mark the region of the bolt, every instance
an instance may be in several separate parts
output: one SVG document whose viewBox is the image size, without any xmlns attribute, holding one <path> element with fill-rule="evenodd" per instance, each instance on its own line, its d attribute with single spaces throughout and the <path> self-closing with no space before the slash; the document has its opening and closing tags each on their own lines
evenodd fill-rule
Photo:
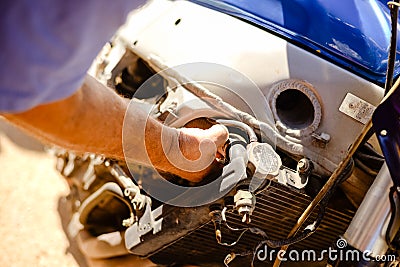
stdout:
<svg viewBox="0 0 400 267">
<path fill-rule="evenodd" d="M 307 160 L 305 159 L 301 159 L 298 163 L 299 170 L 305 171 L 308 167 L 309 165 Z"/>
<path fill-rule="evenodd" d="M 301 159 L 298 163 L 298 166 L 299 170 L 304 170 L 306 166 L 305 162 L 302 160 Z"/>
<path fill-rule="evenodd" d="M 299 160 L 297 164 L 297 169 L 299 173 L 307 173 L 305 172 L 309 171 L 310 167 L 310 163 L 308 159 L 304 158 L 300 160 Z"/>
<path fill-rule="evenodd" d="M 255 203 L 256 201 L 255 197 L 251 192 L 244 190 L 240 190 L 235 194 L 234 198 L 235 206 L 238 212 L 242 217 L 242 221 L 248 223 L 250 223 L 250 216 L 255 207 Z"/>
</svg>

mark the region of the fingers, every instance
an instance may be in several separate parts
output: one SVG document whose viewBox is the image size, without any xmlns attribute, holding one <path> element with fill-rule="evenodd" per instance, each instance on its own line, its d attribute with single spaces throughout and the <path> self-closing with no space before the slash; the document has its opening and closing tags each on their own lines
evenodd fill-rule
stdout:
<svg viewBox="0 0 400 267">
<path fill-rule="evenodd" d="M 229 133 L 226 127 L 220 124 L 215 124 L 217 125 L 214 125 L 206 131 L 209 131 L 209 138 L 213 141 L 217 148 L 217 153 L 221 154 L 224 157 L 226 157 L 226 147 L 229 134 Z"/>
<path fill-rule="evenodd" d="M 229 134 L 227 128 L 221 125 L 215 125 L 205 130 L 197 128 L 179 128 L 178 143 L 175 148 L 173 145 L 166 156 L 168 161 L 173 167 L 171 170 L 176 174 L 187 180 L 195 182 L 199 182 L 212 171 L 215 170 L 215 161 L 222 160 L 226 157 L 225 153 L 226 143 Z"/>
</svg>

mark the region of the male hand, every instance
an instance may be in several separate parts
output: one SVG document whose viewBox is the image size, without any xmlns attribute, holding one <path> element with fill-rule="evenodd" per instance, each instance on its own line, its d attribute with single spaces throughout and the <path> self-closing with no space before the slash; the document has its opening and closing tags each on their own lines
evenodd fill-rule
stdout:
<svg viewBox="0 0 400 267">
<path fill-rule="evenodd" d="M 154 134 L 158 127 L 147 127 L 146 142 L 147 153 L 154 167 L 158 169 L 181 177 L 182 178 L 195 183 L 199 182 L 211 173 L 222 168 L 222 164 L 216 160 L 225 158 L 225 147 L 228 136 L 228 132 L 225 126 L 219 125 L 214 125 L 208 129 L 190 128 L 185 128 L 175 129 L 164 126 L 163 133 L 158 134 Z M 160 140 L 161 145 L 157 144 Z"/>
<path fill-rule="evenodd" d="M 179 147 L 181 152 L 185 159 L 183 161 L 177 162 L 178 168 L 180 164 L 182 167 L 178 174 L 181 177 L 192 182 L 199 182 L 209 174 L 221 167 L 217 159 L 223 160 L 225 157 L 226 142 L 229 134 L 226 127 L 217 124 L 208 129 L 188 128 L 183 128 L 179 129 Z"/>
</svg>

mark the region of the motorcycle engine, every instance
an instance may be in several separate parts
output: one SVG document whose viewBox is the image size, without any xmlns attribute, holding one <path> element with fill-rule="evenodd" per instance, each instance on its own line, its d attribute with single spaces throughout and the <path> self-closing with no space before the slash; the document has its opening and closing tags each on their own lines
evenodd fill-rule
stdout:
<svg viewBox="0 0 400 267">
<path fill-rule="evenodd" d="M 281 242 L 294 242 L 293 249 L 326 249 L 348 226 L 357 208 L 346 197 L 339 189 L 332 198 L 329 206 L 316 209 L 307 221 L 306 226 L 317 221 L 319 226 L 316 233 L 298 243 L 287 239 L 291 228 L 323 184 L 326 178 L 314 171 L 312 162 L 306 158 L 296 160 L 268 143 L 250 142 L 251 135 L 246 134 L 247 128 L 237 122 L 232 124 L 232 119 L 209 119 L 226 116 L 222 112 L 214 110 L 208 105 L 183 87 L 170 91 L 168 80 L 156 74 L 143 60 L 128 49 L 113 70 L 111 78 L 107 79 L 107 85 L 123 95 L 130 98 L 134 96 L 145 104 L 156 106 L 153 116 L 165 123 L 174 127 L 195 127 L 206 128 L 219 121 L 230 127 L 232 144 L 229 152 L 231 156 L 218 183 L 213 183 L 213 189 L 207 190 L 207 194 L 218 196 L 202 205 L 189 205 L 197 201 L 190 189 L 191 185 L 178 177 L 162 174 L 164 179 L 179 185 L 187 186 L 180 196 L 185 208 L 152 197 L 162 185 L 150 183 L 147 188 L 143 189 L 146 180 L 157 181 L 158 174 L 155 170 L 142 166 L 113 160 L 96 155 L 77 156 L 70 152 L 61 151 L 58 155 L 59 161 L 58 168 L 67 179 L 71 187 L 72 209 L 74 214 L 69 225 L 69 235 L 76 236 L 80 231 L 84 231 L 94 238 L 106 238 L 119 233 L 123 237 L 120 242 L 121 249 L 107 247 L 86 250 L 88 257 L 103 258 L 125 255 L 129 252 L 161 264 L 194 264 L 202 266 L 218 266 L 228 261 L 231 256 L 241 255 L 229 266 L 243 266 L 254 260 L 253 253 L 258 244 L 267 237 L 275 242 L 278 248 Z M 144 94 L 135 94 L 139 85 L 151 79 L 151 85 Z M 251 182 L 257 184 L 256 190 L 249 190 Z M 349 177 L 353 170 L 350 166 L 345 176 Z M 319 219 L 323 208 L 324 217 Z M 200 193 L 200 204 L 203 199 Z M 257 136 L 261 133 L 252 133 Z"/>
<path fill-rule="evenodd" d="M 267 36 L 253 43 L 242 46 L 245 51 L 226 51 L 227 55 L 215 48 L 219 54 L 209 54 L 206 59 L 215 56 L 223 63 L 183 63 L 196 61 L 185 53 L 185 47 L 207 44 L 187 37 L 168 43 L 158 46 L 154 42 L 153 35 L 175 34 L 182 26 L 182 35 L 191 37 L 192 31 L 201 34 L 201 29 L 195 30 L 187 14 L 205 17 L 209 15 L 205 9 L 182 1 L 167 1 L 176 7 L 144 28 L 151 19 L 139 14 L 132 19 L 138 30 L 131 30 L 129 25 L 105 46 L 90 71 L 92 75 L 121 95 L 145 106 L 151 116 L 171 127 L 193 127 L 206 128 L 217 122 L 229 127 L 230 143 L 222 172 L 200 184 L 193 185 L 180 178 L 141 165 L 105 158 L 99 155 L 76 155 L 67 151 L 58 151 L 58 168 L 68 181 L 71 189 L 69 200 L 72 212 L 68 232 L 71 237 L 79 237 L 83 232 L 96 242 L 83 241 L 87 257 L 104 259 L 131 254 L 168 266 L 178 266 L 186 264 L 205 266 L 264 266 L 273 263 L 274 257 L 264 262 L 255 256 L 263 244 L 275 249 L 288 244 L 291 249 L 320 251 L 329 248 L 339 236 L 343 234 L 351 221 L 357 208 L 383 161 L 379 154 L 369 144 L 362 147 L 340 177 L 340 184 L 317 206 L 297 235 L 287 237 L 299 218 L 343 158 L 346 150 L 363 126 L 339 112 L 339 104 L 358 101 L 354 95 L 345 96 L 351 84 L 355 94 L 360 87 L 368 86 L 371 92 L 381 92 L 379 87 L 357 78 L 311 56 L 307 57 L 299 48 L 285 44 L 288 55 L 276 61 L 270 58 L 281 54 L 281 41 L 258 29 L 245 27 L 246 23 L 232 18 L 214 16 L 202 27 L 212 31 L 224 24 L 213 20 L 229 20 L 237 31 L 246 30 L 247 34 Z M 268 78 L 261 71 L 260 55 L 251 55 L 248 51 L 261 51 L 255 46 L 266 41 L 271 51 L 266 54 L 263 62 L 274 62 L 275 66 L 265 66 Z M 294 68 L 282 75 L 284 67 L 280 62 L 289 56 L 307 62 L 313 69 Z M 322 71 L 339 77 L 344 89 L 333 96 L 330 77 L 315 74 Z M 253 58 L 253 66 L 231 59 L 241 53 Z M 378 93 L 369 93 L 369 102 L 378 103 Z M 306 266 L 322 266 L 326 261 L 308 262 Z M 234 36 L 219 42 L 242 42 Z M 346 135 L 334 131 L 339 127 L 349 129 Z M 227 66 L 226 62 L 234 62 L 240 71 Z M 262 88 L 257 92 L 252 91 L 252 87 Z M 192 25 L 189 31 L 184 22 Z M 159 180 L 168 181 L 168 186 Z"/>
</svg>

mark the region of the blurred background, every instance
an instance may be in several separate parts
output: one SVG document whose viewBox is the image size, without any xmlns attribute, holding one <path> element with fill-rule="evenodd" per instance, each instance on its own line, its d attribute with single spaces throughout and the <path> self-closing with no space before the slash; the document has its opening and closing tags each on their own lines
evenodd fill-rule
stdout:
<svg viewBox="0 0 400 267">
<path fill-rule="evenodd" d="M 0 266 L 11 267 L 42 266 L 77 267 L 86 265 L 85 261 L 74 253 L 75 257 L 69 252 L 76 250 L 75 246 L 70 247 L 68 240 L 63 231 L 58 207 L 62 204 L 62 197 L 68 193 L 68 186 L 62 177 L 55 169 L 55 157 L 44 151 L 44 147 L 41 143 L 10 125 L 0 117 L 0 234 L 1 238 L 0 245 Z"/>
</svg>

